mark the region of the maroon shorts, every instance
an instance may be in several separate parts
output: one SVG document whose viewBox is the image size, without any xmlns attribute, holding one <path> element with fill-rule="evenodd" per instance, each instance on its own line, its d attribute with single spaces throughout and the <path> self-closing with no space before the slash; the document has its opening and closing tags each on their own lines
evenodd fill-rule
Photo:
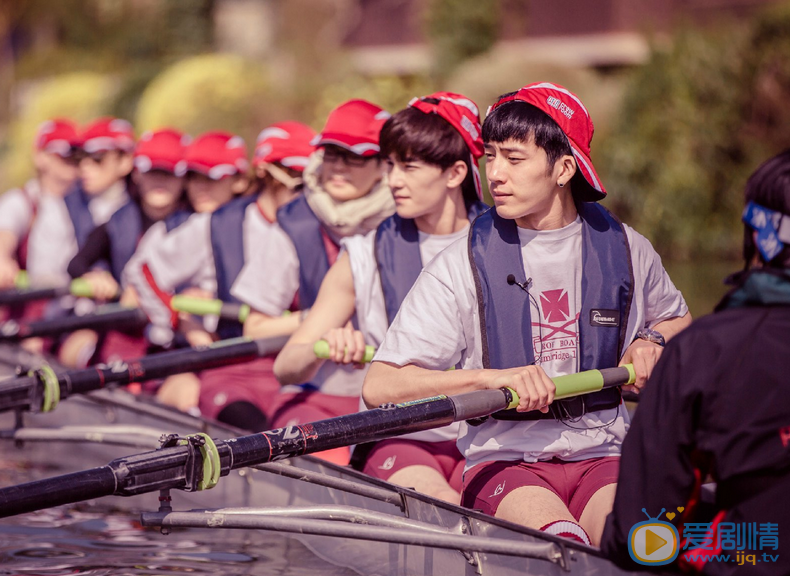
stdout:
<svg viewBox="0 0 790 576">
<path fill-rule="evenodd" d="M 296 424 L 306 423 L 359 412 L 359 396 L 340 396 L 326 394 L 312 390 L 295 393 L 285 393 L 278 395 L 276 403 L 272 412 L 272 426 L 276 428 Z"/>
<path fill-rule="evenodd" d="M 451 487 L 459 493 L 461 489 L 465 459 L 458 449 L 455 441 L 431 442 L 395 438 L 386 440 L 376 443 L 369 453 L 362 472 L 380 479 L 387 480 L 396 472 L 409 466 L 420 465 L 427 466 L 436 470 L 441 473 Z"/>
<path fill-rule="evenodd" d="M 525 486 L 537 486 L 545 488 L 558 496 L 565 504 L 577 522 L 591 497 L 601 488 L 617 482 L 620 458 L 616 456 L 610 456 L 579 461 L 568 462 L 557 459 L 533 463 L 518 461 L 505 461 L 487 462 L 473 467 L 464 476 L 462 499 L 462 505 L 468 508 L 481 510 L 485 513 L 494 516 L 501 501 L 512 491 Z"/>
<path fill-rule="evenodd" d="M 199 375 L 201 384 L 199 402 L 198 406 L 202 415 L 208 418 L 215 419 L 225 406 L 231 403 L 239 401 L 247 401 L 259 408 L 269 419 L 272 415 L 276 400 L 280 394 L 281 386 L 274 376 L 273 369 L 274 357 L 268 356 L 244 363 L 226 366 L 202 371 Z"/>
<path fill-rule="evenodd" d="M 99 350 L 97 354 L 97 361 L 104 363 L 109 363 L 117 361 L 126 361 L 141 358 L 146 355 L 148 348 L 148 342 L 143 334 L 142 330 L 130 333 L 122 332 L 113 330 L 108 332 L 103 336 Z"/>
</svg>

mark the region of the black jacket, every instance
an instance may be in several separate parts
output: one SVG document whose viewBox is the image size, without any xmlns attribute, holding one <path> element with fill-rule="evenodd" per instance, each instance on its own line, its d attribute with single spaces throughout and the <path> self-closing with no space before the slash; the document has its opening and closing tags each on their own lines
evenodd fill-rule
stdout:
<svg viewBox="0 0 790 576">
<path fill-rule="evenodd" d="M 645 390 L 623 447 L 620 475 L 613 511 L 608 518 L 600 548 L 620 566 L 643 569 L 629 558 L 627 537 L 632 526 L 647 519 L 642 507 L 653 517 L 663 509 L 676 513 L 673 523 L 681 534 L 685 522 L 709 522 L 710 518 L 689 517 L 699 478 L 708 473 L 718 482 L 717 509 L 727 511 L 724 522 L 778 523 L 778 552 L 769 547 L 744 553 L 779 555 L 778 561 L 765 561 L 737 566 L 734 551 L 722 551 L 732 555 L 731 563 L 708 562 L 704 574 L 790 574 L 790 275 L 762 272 L 743 276 L 738 286 L 720 306 L 721 310 L 697 321 L 668 344 Z M 776 284 L 780 294 L 771 293 Z"/>
</svg>

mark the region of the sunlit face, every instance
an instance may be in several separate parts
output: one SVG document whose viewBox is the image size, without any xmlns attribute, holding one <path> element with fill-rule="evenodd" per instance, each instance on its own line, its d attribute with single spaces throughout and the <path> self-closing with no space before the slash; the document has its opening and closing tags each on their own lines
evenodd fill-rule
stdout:
<svg viewBox="0 0 790 576">
<path fill-rule="evenodd" d="M 38 151 L 35 160 L 36 167 L 40 172 L 63 189 L 68 189 L 75 182 L 79 175 L 78 168 L 78 160 L 75 156 L 63 157 L 55 153 L 43 151 Z"/>
<path fill-rule="evenodd" d="M 532 141 L 524 142 L 510 139 L 504 142 L 490 142 L 485 144 L 486 168 L 486 176 L 497 213 L 504 218 L 516 220 L 548 214 L 563 189 L 557 187 L 562 162 L 558 160 L 552 168 L 548 167 L 548 158 L 546 152 Z"/>
<path fill-rule="evenodd" d="M 170 172 L 159 170 L 152 170 L 144 173 L 135 171 L 133 176 L 140 192 L 141 201 L 144 205 L 157 210 L 164 210 L 174 207 L 178 201 L 181 195 L 183 186 L 183 178 L 176 176 Z"/>
<path fill-rule="evenodd" d="M 385 164 L 388 171 L 388 183 L 396 204 L 396 212 L 403 218 L 415 219 L 434 212 L 440 209 L 447 199 L 448 187 L 452 180 L 458 180 L 457 176 L 453 179 L 452 167 L 442 170 L 439 166 L 418 160 L 401 161 L 392 154 Z"/>
<path fill-rule="evenodd" d="M 195 212 L 202 213 L 211 213 L 233 198 L 234 194 L 233 188 L 235 180 L 233 177 L 226 177 L 219 180 L 214 180 L 201 174 L 190 172 L 187 176 L 186 185 L 188 198 Z"/>
<path fill-rule="evenodd" d="M 120 152 L 115 149 L 110 151 L 102 151 L 83 155 L 79 163 L 79 174 L 84 190 L 91 195 L 98 195 L 106 191 L 114 184 L 129 174 L 132 168 L 132 158 L 130 154 Z"/>
<path fill-rule="evenodd" d="M 336 201 L 342 202 L 360 198 L 368 194 L 383 175 L 383 167 L 378 157 L 363 157 L 352 153 L 340 147 L 328 145 L 325 148 L 320 180 L 321 187 Z"/>
</svg>

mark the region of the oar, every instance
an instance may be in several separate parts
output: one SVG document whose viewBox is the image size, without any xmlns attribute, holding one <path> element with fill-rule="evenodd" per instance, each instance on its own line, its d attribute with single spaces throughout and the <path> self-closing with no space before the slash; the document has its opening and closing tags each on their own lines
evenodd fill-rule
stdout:
<svg viewBox="0 0 790 576">
<path fill-rule="evenodd" d="M 71 474 L 0 489 L 0 518 L 109 495 L 128 496 L 168 489 L 199 490 L 211 488 L 231 470 L 349 445 L 375 441 L 394 436 L 444 426 L 456 421 L 481 418 L 500 410 L 516 408 L 519 400 L 514 391 L 503 388 L 496 390 L 483 390 L 450 397 L 440 396 L 398 404 L 384 405 L 380 408 L 311 423 L 283 428 L 216 442 L 205 434 L 197 434 L 185 439 L 172 440 L 158 450 L 116 459 L 105 466 Z M 620 367 L 554 379 L 558 396 L 564 397 L 580 389 L 590 392 L 594 381 L 596 386 L 625 384 L 633 381 L 633 367 Z"/>
<path fill-rule="evenodd" d="M 23 275 L 24 280 L 21 281 L 18 275 L 15 289 L 8 289 L 0 291 L 0 306 L 5 305 L 14 305 L 39 300 L 47 300 L 69 295 L 81 297 L 91 298 L 93 293 L 90 284 L 85 280 L 81 278 L 74 279 L 68 284 L 63 286 L 36 288 L 31 287 L 27 281 L 27 276 Z"/>
<path fill-rule="evenodd" d="M 179 295 L 172 296 L 170 304 L 171 309 L 177 312 L 184 312 L 193 314 L 198 316 L 213 315 L 225 320 L 236 321 L 240 323 L 244 323 L 250 314 L 250 307 L 245 304 L 229 303 L 218 300 L 209 300 Z"/>
<path fill-rule="evenodd" d="M 207 347 L 189 348 L 149 355 L 136 360 L 110 365 L 103 365 L 56 374 L 51 369 L 43 368 L 28 376 L 0 381 L 0 411 L 18 410 L 52 411 L 59 401 L 75 394 L 82 394 L 105 387 L 110 383 L 125 384 L 163 377 L 177 373 L 203 370 L 233 364 L 242 363 L 279 351 L 287 340 L 285 336 L 258 340 L 243 338 L 218 341 Z"/>
<path fill-rule="evenodd" d="M 81 329 L 89 329 L 97 331 L 105 331 L 113 329 L 124 329 L 141 328 L 147 324 L 148 320 L 144 312 L 137 308 L 131 308 L 115 304 L 108 304 L 97 308 L 96 312 L 83 315 L 66 316 L 61 318 L 23 322 L 8 320 L 0 325 L 0 341 L 15 342 L 26 338 L 37 337 L 55 336 Z"/>
</svg>

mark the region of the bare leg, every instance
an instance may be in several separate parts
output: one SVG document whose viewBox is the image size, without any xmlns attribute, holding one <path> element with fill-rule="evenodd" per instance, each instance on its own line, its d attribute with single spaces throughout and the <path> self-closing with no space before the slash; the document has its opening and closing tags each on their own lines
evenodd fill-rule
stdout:
<svg viewBox="0 0 790 576">
<path fill-rule="evenodd" d="M 165 380 L 157 393 L 157 397 L 159 401 L 167 405 L 172 406 L 182 411 L 186 411 L 197 406 L 200 393 L 200 381 L 194 373 L 184 373 L 170 376 Z"/>
<path fill-rule="evenodd" d="M 582 512 L 579 523 L 585 530 L 589 536 L 593 546 L 599 546 L 606 519 L 612 509 L 617 485 L 613 483 L 603 487 L 597 491 L 590 499 Z"/>
<path fill-rule="evenodd" d="M 452 488 L 442 474 L 435 469 L 424 465 L 412 465 L 399 470 L 390 476 L 388 481 L 392 483 L 400 486 L 412 488 L 418 492 L 456 504 L 460 504 L 460 494 Z"/>
<path fill-rule="evenodd" d="M 96 349 L 98 341 L 98 334 L 92 330 L 82 329 L 73 332 L 64 340 L 60 348 L 59 355 L 59 359 L 62 364 L 69 368 L 85 368 Z"/>
<path fill-rule="evenodd" d="M 568 508 L 556 494 L 545 488 L 537 486 L 524 486 L 509 493 L 501 502 L 497 509 L 496 517 L 538 530 L 550 523 L 559 520 L 566 520 L 576 523 Z"/>
</svg>

